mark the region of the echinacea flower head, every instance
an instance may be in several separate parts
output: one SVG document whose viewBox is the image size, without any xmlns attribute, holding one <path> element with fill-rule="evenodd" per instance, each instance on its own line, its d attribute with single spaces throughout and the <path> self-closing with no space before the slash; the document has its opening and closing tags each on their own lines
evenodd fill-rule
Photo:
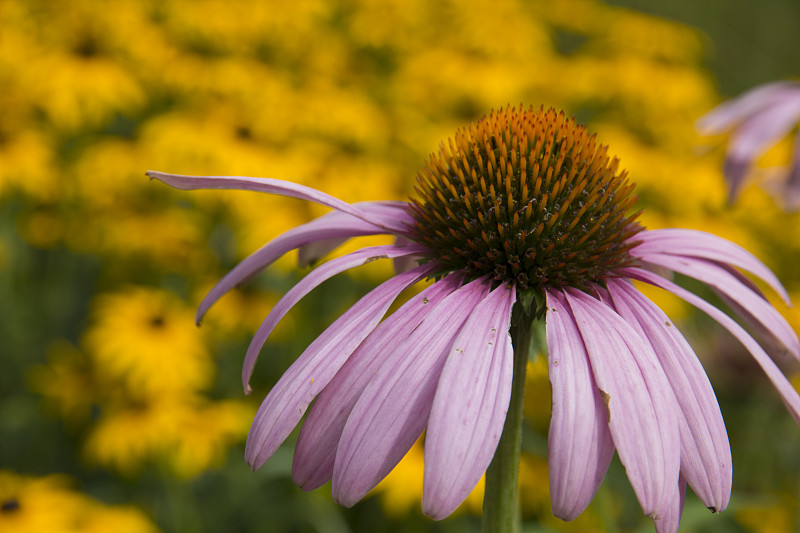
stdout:
<svg viewBox="0 0 800 533">
<path fill-rule="evenodd" d="M 704 135 L 730 134 L 723 170 L 729 193 L 729 201 L 733 202 L 738 196 L 746 180 L 753 170 L 758 159 L 772 147 L 796 129 L 800 120 L 800 83 L 784 81 L 765 84 L 748 91 L 736 98 L 720 105 L 699 119 L 697 123 L 697 130 Z M 794 140 L 794 149 L 788 167 L 780 170 L 781 177 L 772 186 L 788 211 L 800 208 L 800 135 Z"/>
<path fill-rule="evenodd" d="M 305 491 L 332 481 L 333 499 L 347 507 L 356 503 L 384 478 L 425 431 L 423 511 L 437 520 L 448 516 L 466 498 L 493 460 L 509 408 L 515 357 L 510 329 L 545 318 L 553 412 L 549 432 L 549 469 L 552 506 L 556 516 L 570 521 L 592 501 L 616 450 L 644 512 L 661 532 L 677 530 L 687 484 L 712 512 L 726 509 L 731 491 L 731 451 L 718 403 L 701 363 L 670 319 L 634 286 L 632 279 L 658 286 L 696 305 L 734 334 L 762 366 L 796 420 L 800 420 L 800 397 L 761 346 L 734 319 L 670 280 L 676 272 L 710 285 L 746 322 L 799 358 L 797 335 L 742 270 L 760 278 L 788 302 L 788 296 L 772 272 L 743 248 L 709 234 L 688 230 L 645 230 L 635 221 L 633 187 L 619 165 L 585 128 L 557 111 L 508 108 L 487 115 L 442 144 L 418 174 L 416 194 L 410 202 L 347 203 L 310 188 L 278 180 L 241 177 L 196 177 L 150 172 L 150 176 L 180 189 L 218 188 L 245 189 L 306 199 L 331 207 L 334 211 L 282 234 L 237 265 L 201 302 L 198 320 L 217 298 L 295 248 L 305 263 L 318 259 L 351 237 L 379 234 L 395 235 L 395 244 L 360 249 L 317 266 L 276 304 L 254 336 L 243 367 L 245 389 L 258 354 L 275 325 L 299 299 L 330 276 L 377 259 L 393 259 L 398 273 L 359 300 L 308 346 L 267 395 L 256 416 L 248 438 L 245 460 L 256 470 L 266 462 L 305 415 L 295 450 L 292 477 Z M 399 293 L 427 277 L 435 282 L 384 318 Z"/>
<path fill-rule="evenodd" d="M 546 287 L 586 287 L 633 263 L 627 251 L 634 245 L 633 236 L 641 230 L 630 210 L 636 199 L 624 173 L 617 172 L 618 162 L 607 155 L 607 148 L 598 145 L 586 129 L 552 110 L 545 113 L 523 113 L 507 110 L 492 115 L 469 129 L 459 131 L 449 145 L 442 145 L 439 154 L 432 155 L 418 177 L 418 197 L 412 200 L 410 211 L 415 223 L 411 230 L 412 240 L 426 245 L 428 260 L 436 259 L 438 273 L 459 271 L 474 279 L 485 276 L 514 285 L 519 289 L 534 289 L 540 292 Z"/>
</svg>

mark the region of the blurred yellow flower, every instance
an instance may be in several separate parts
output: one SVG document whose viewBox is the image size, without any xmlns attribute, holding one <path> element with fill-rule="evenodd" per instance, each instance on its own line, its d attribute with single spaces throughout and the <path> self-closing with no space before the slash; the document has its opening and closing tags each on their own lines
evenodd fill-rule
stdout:
<svg viewBox="0 0 800 533">
<path fill-rule="evenodd" d="M 240 175 L 254 175 L 266 168 L 270 160 L 266 145 L 254 137 L 255 131 L 251 125 L 252 117 L 247 115 L 246 110 L 217 104 L 202 107 L 195 110 L 164 113 L 148 121 L 142 128 L 140 144 L 147 147 L 148 164 L 158 168 L 161 161 L 168 160 L 175 167 L 188 174 L 198 172 L 219 173 L 226 167 L 229 173 Z"/>
<path fill-rule="evenodd" d="M 146 95 L 139 69 L 144 64 L 155 66 L 167 56 L 159 38 L 148 18 L 145 3 L 122 0 L 115 3 L 115 10 L 97 9 L 96 2 L 89 0 L 74 0 L 67 6 L 14 1 L 4 3 L 4 9 L 12 28 L 22 31 L 28 38 L 27 42 L 20 41 L 14 50 L 18 63 L 14 86 L 26 88 L 28 96 L 57 127 L 71 131 L 86 127 L 95 127 L 109 120 L 116 114 L 130 115 L 145 105 Z"/>
<path fill-rule="evenodd" d="M 319 17 L 332 9 L 327 3 L 320 0 L 300 0 L 293 2 L 290 9 L 276 9 L 277 5 L 273 2 L 231 2 L 219 0 L 196 0 L 191 3 L 192 9 L 186 9 L 187 3 L 180 1 L 164 1 L 161 10 L 163 22 L 169 31 L 185 50 L 208 55 L 245 54 L 252 51 L 255 46 L 275 32 L 288 37 L 294 34 L 307 34 L 314 28 L 310 25 Z"/>
<path fill-rule="evenodd" d="M 206 403 L 198 405 L 177 424 L 174 447 L 170 450 L 167 457 L 172 469 L 177 475 L 188 478 L 197 475 L 210 468 L 219 467 L 223 464 L 230 446 L 243 441 L 249 430 L 255 411 L 255 406 L 246 401 L 232 400 Z"/>
<path fill-rule="evenodd" d="M 31 124 L 31 111 L 25 101 L 25 97 L 18 91 L 4 89 L 0 94 L 0 154 L 0 197 L 14 190 L 19 190 L 40 201 L 52 201 L 59 197 L 60 185 L 56 180 L 56 172 L 54 142 L 39 128 Z M 0 55 L 2 55 L 2 48 L 8 39 L 0 35 Z M 5 66 L 0 56 L 0 70 Z M 0 83 L 5 85 L 2 75 L 0 75 Z"/>
<path fill-rule="evenodd" d="M 606 17 L 594 19 L 595 29 L 602 38 L 592 45 L 593 51 L 601 55 L 613 50 L 632 55 L 637 55 L 669 62 L 696 62 L 700 60 L 703 52 L 700 34 L 694 29 L 680 23 L 663 18 L 622 8 L 606 8 Z"/>
<path fill-rule="evenodd" d="M 96 533 L 112 531 L 122 533 L 155 533 L 159 530 L 142 511 L 134 507 L 118 505 L 109 506 L 95 500 L 71 488 L 69 479 L 65 476 L 54 475 L 38 478 L 24 476 L 8 471 L 0 471 L 0 531 L 11 533 Z"/>
<path fill-rule="evenodd" d="M 90 417 L 91 406 L 96 400 L 101 385 L 96 383 L 88 359 L 84 353 L 70 343 L 62 340 L 54 343 L 48 349 L 46 365 L 38 365 L 32 368 L 29 375 L 30 388 L 43 396 L 47 407 L 69 423 L 86 422 Z"/>
<path fill-rule="evenodd" d="M 386 144 L 389 128 L 385 111 L 378 107 L 378 103 L 367 95 L 350 90 L 342 90 L 328 80 L 316 82 L 306 90 L 317 97 L 302 100 L 297 98 L 291 131 L 293 137 L 302 137 L 321 138 L 341 147 L 344 153 L 374 149 L 375 145 L 381 148 Z"/>
<path fill-rule="evenodd" d="M 98 380 L 119 383 L 132 397 L 146 399 L 169 393 L 193 392 L 207 388 L 214 378 L 215 367 L 201 333 L 195 326 L 193 310 L 170 292 L 150 288 L 132 287 L 97 296 L 94 307 L 94 321 L 85 333 L 84 344 L 95 366 Z"/>
<path fill-rule="evenodd" d="M 625 168 L 636 183 L 639 197 L 648 203 L 648 208 L 643 215 L 657 217 L 666 213 L 685 220 L 704 216 L 713 212 L 716 216 L 724 205 L 725 193 L 719 173 L 713 166 L 698 160 L 691 150 L 689 143 L 667 150 L 664 145 L 659 146 L 647 143 L 630 131 L 618 125 L 598 124 L 598 134 L 614 148 L 614 153 L 623 163 Z M 660 225 L 651 223 L 651 219 L 641 221 L 650 229 L 655 229 Z M 651 213 L 651 206 L 656 208 L 655 214 Z M 687 221 L 678 225 L 688 225 Z"/>
<path fill-rule="evenodd" d="M 456 121 L 461 117 L 476 118 L 488 109 L 501 107 L 513 99 L 522 99 L 532 84 L 538 84 L 549 77 L 549 62 L 547 57 L 528 57 L 530 71 L 521 70 L 526 66 L 511 62 L 496 61 L 492 58 L 470 55 L 456 49 L 446 48 L 433 48 L 421 50 L 408 58 L 398 74 L 398 94 L 404 104 L 433 115 L 447 111 L 450 119 Z M 436 146 L 433 142 L 426 147 Z M 469 83 L 462 82 L 469 78 Z"/>
<path fill-rule="evenodd" d="M 97 423 L 93 426 L 85 443 L 84 452 L 88 461 L 130 475 L 136 474 L 145 464 L 152 463 L 160 464 L 177 476 L 188 478 L 223 463 L 229 447 L 246 436 L 254 411 L 254 407 L 243 401 L 212 402 L 202 397 L 188 396 L 167 396 L 137 403 L 124 403 L 107 406 Z"/>
<path fill-rule="evenodd" d="M 119 204 L 116 209 L 98 213 L 86 210 L 81 218 L 69 217 L 65 220 L 64 239 L 71 250 L 79 252 L 94 253 L 102 257 L 119 261 L 138 259 L 148 260 L 166 269 L 187 272 L 194 268 L 204 270 L 212 259 L 199 245 L 206 237 L 203 233 L 204 219 L 186 209 L 171 207 L 149 211 L 131 210 L 129 205 Z M 38 228 L 28 225 L 25 231 L 30 237 Z"/>
<path fill-rule="evenodd" d="M 147 180 L 142 179 L 141 161 L 144 157 L 139 144 L 134 141 L 113 136 L 107 136 L 96 140 L 84 150 L 69 170 L 69 182 L 72 194 L 86 203 L 86 209 L 101 211 L 116 210 L 122 205 L 128 204 L 134 206 L 140 198 L 153 193 L 148 188 Z"/>
<path fill-rule="evenodd" d="M 120 291 L 100 295 L 95 302 L 94 319 L 84 335 L 84 352 L 65 342 L 54 343 L 48 355 L 48 364 L 35 367 L 30 374 L 30 384 L 62 418 L 73 423 L 89 424 L 84 449 L 86 461 L 129 475 L 137 474 L 147 464 L 159 464 L 179 477 L 192 477 L 223 462 L 230 446 L 242 440 L 247 433 L 255 408 L 247 401 L 216 401 L 199 394 L 211 384 L 216 368 L 203 339 L 195 326 L 193 311 L 172 293 L 154 288 L 131 287 Z M 96 420 L 90 421 L 89 414 L 97 411 Z"/>
<path fill-rule="evenodd" d="M 168 397 L 135 403 L 117 402 L 103 406 L 103 411 L 96 423 L 92 426 L 84 444 L 84 456 L 89 463 L 99 465 L 119 472 L 125 475 L 134 475 L 148 462 L 166 462 L 162 459 L 176 443 L 175 434 L 178 426 L 191 410 L 181 398 Z"/>
</svg>

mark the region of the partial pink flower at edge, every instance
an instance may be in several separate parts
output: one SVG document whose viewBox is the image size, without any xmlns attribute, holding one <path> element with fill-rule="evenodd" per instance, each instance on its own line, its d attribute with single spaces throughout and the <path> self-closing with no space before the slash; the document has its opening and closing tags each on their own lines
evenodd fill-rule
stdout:
<svg viewBox="0 0 800 533">
<path fill-rule="evenodd" d="M 723 170 L 729 194 L 729 202 L 734 203 L 748 177 L 753 173 L 756 163 L 760 157 L 797 127 L 800 122 L 800 83 L 784 81 L 766 84 L 750 90 L 738 97 L 720 105 L 699 119 L 696 126 L 701 135 L 716 135 L 726 133 L 730 134 Z M 763 184 L 782 204 L 787 211 L 800 209 L 800 136 L 796 136 L 794 149 L 788 166 L 777 170 L 778 177 L 771 182 Z"/>
</svg>

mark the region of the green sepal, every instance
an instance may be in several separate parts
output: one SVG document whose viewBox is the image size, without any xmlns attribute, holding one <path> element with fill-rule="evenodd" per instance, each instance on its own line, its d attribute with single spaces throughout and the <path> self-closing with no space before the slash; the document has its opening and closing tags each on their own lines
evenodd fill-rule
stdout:
<svg viewBox="0 0 800 533">
<path fill-rule="evenodd" d="M 544 318 L 546 310 L 546 297 L 544 293 L 541 289 L 536 288 L 518 289 L 516 294 L 517 298 L 517 303 L 519 308 L 515 314 L 517 320 L 525 320 L 529 322 L 539 321 Z"/>
<path fill-rule="evenodd" d="M 531 307 L 536 297 L 537 290 L 529 288 L 527 289 L 517 290 L 517 302 L 521 307 L 525 315 L 530 316 Z"/>
</svg>

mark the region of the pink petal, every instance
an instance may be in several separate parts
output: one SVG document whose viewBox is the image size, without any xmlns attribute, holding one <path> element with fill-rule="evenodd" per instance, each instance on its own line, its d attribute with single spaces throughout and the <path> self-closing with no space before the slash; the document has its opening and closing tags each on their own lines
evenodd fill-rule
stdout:
<svg viewBox="0 0 800 533">
<path fill-rule="evenodd" d="M 280 320 L 299 300 L 320 284 L 335 275 L 351 268 L 362 265 L 381 258 L 392 258 L 404 255 L 419 253 L 419 248 L 415 246 L 409 246 L 402 248 L 392 245 L 365 248 L 332 260 L 320 266 L 311 272 L 284 295 L 273 308 L 263 322 L 252 339 L 247 351 L 243 367 L 242 378 L 246 393 L 250 394 L 249 380 L 261 349 L 269 335 Z"/>
<path fill-rule="evenodd" d="M 400 225 L 393 223 L 385 225 L 386 217 L 371 216 L 360 209 L 339 199 L 310 187 L 286 181 L 269 178 L 262 178 L 235 176 L 192 176 L 172 174 L 155 171 L 147 171 L 147 175 L 152 179 L 157 179 L 175 188 L 185 190 L 210 189 L 224 189 L 247 190 L 296 198 L 313 202 L 344 212 L 383 228 L 390 232 L 398 231 L 403 234 L 406 230 L 405 225 Z"/>
<path fill-rule="evenodd" d="M 318 240 L 302 246 L 298 250 L 298 266 L 302 268 L 312 265 L 327 254 L 339 247 L 350 239 L 349 235 L 348 237 L 334 238 L 323 240 Z"/>
<path fill-rule="evenodd" d="M 739 280 L 726 269 L 706 260 L 687 257 L 675 257 L 664 254 L 643 254 L 638 256 L 645 261 L 677 272 L 705 283 L 735 303 L 738 309 L 746 310 L 742 317 L 755 321 L 757 325 L 767 332 L 783 345 L 796 359 L 800 361 L 800 343 L 794 331 L 785 319 L 770 303 Z"/>
<path fill-rule="evenodd" d="M 614 446 L 608 426 L 608 412 L 592 375 L 586 347 L 570 310 L 560 292 L 551 290 L 547 292 L 546 328 L 549 364 L 549 377 L 552 387 L 552 413 L 548 438 L 549 457 L 548 462 L 550 490 L 553 514 L 564 520 L 572 520 L 582 513 L 594 497 L 606 473 L 614 452 Z"/>
<path fill-rule="evenodd" d="M 342 315 L 315 340 L 281 377 L 264 400 L 257 413 L 248 437 L 245 453 L 246 462 L 256 471 L 268 460 L 297 424 L 314 398 L 328 383 L 362 341 L 376 326 L 399 293 L 426 276 L 432 267 L 425 265 L 407 273 L 396 276 L 385 282 L 362 298 Z"/>
<path fill-rule="evenodd" d="M 351 204 L 370 216 L 381 220 L 384 227 L 396 229 L 401 233 L 409 226 L 413 225 L 413 219 L 408 213 L 407 208 L 408 204 L 404 202 L 363 202 Z M 298 251 L 298 263 L 302 267 L 312 264 L 347 241 L 352 235 L 316 241 L 301 246 Z M 386 233 L 386 230 L 339 212 L 333 212 L 315 220 L 330 219 L 331 215 L 343 215 L 352 220 L 356 220 L 376 230 L 370 234 Z M 413 263 L 409 269 L 417 265 L 416 261 L 408 259 Z M 323 227 L 329 227 L 328 220 Z M 412 242 L 406 238 L 403 242 Z"/>
<path fill-rule="evenodd" d="M 344 428 L 335 459 L 332 487 L 334 500 L 345 506 L 351 506 L 361 499 L 389 473 L 411 447 L 425 428 L 442 368 L 453 341 L 476 305 L 488 293 L 488 286 L 482 278 L 454 291 L 430 312 L 415 331 L 396 347 L 373 377 L 357 401 Z"/>
<path fill-rule="evenodd" d="M 724 313 L 704 300 L 679 286 L 648 271 L 638 268 L 621 269 L 621 273 L 631 278 L 646 282 L 670 292 L 690 303 L 707 314 L 734 335 L 755 358 L 777 390 L 790 413 L 797 423 L 800 424 L 800 397 L 789 381 L 766 353 L 740 325 Z"/>
<path fill-rule="evenodd" d="M 793 353 L 777 340 L 772 332 L 767 328 L 761 325 L 759 320 L 754 313 L 749 310 L 719 291 L 714 290 L 715 293 L 735 315 L 741 318 L 749 327 L 750 333 L 781 368 L 791 368 L 791 366 L 797 367 L 797 355 Z M 648 264 L 641 264 L 642 268 L 647 268 Z"/>
<path fill-rule="evenodd" d="M 732 463 L 730 445 L 721 412 L 713 390 L 701 364 L 690 346 L 669 318 L 654 304 L 627 282 L 616 280 L 608 280 L 607 285 L 619 314 L 639 332 L 652 346 L 680 405 L 679 418 L 681 441 L 681 472 L 701 501 L 708 507 L 717 512 L 724 510 L 729 502 L 732 480 Z"/>
<path fill-rule="evenodd" d="M 209 308 L 221 297 L 235 286 L 245 282 L 289 251 L 300 247 L 300 263 L 309 259 L 309 246 L 318 246 L 318 242 L 343 242 L 352 237 L 385 233 L 386 230 L 346 213 L 334 211 L 283 233 L 243 260 L 219 281 L 205 297 L 199 306 L 196 319 L 198 324 Z M 373 206 L 361 204 L 360 208 L 369 213 L 373 211 Z"/>
<path fill-rule="evenodd" d="M 687 483 L 685 479 L 681 476 L 679 480 L 679 485 L 678 490 L 672 492 L 672 500 L 669 504 L 665 513 L 661 518 L 654 519 L 654 524 L 656 533 L 677 533 L 681 517 L 684 510 Z"/>
<path fill-rule="evenodd" d="M 771 101 L 769 105 L 747 119 L 738 127 L 734 133 L 728 149 L 728 157 L 740 161 L 752 161 L 787 134 L 795 127 L 800 116 L 800 90 L 795 90 L 790 98 L 778 98 Z"/>
<path fill-rule="evenodd" d="M 673 392 L 649 344 L 642 340 L 631 326 L 604 304 L 580 291 L 567 288 L 565 295 L 586 346 L 593 374 L 609 411 L 609 428 L 619 456 L 645 514 L 658 519 L 665 513 L 677 487 L 680 464 L 680 438 L 677 414 L 679 408 Z"/>
<path fill-rule="evenodd" d="M 366 213 L 371 219 L 377 222 L 379 226 L 387 229 L 391 233 L 400 236 L 409 235 L 409 228 L 415 225 L 414 219 L 410 214 L 408 208 L 410 203 L 402 201 L 374 201 L 370 202 L 357 202 L 352 205 Z"/>
<path fill-rule="evenodd" d="M 422 507 L 424 513 L 437 520 L 447 517 L 463 502 L 481 478 L 492 460 L 504 426 L 511 393 L 514 355 L 509 332 L 512 307 L 515 301 L 515 289 L 502 284 L 478 304 L 455 339 L 441 374 L 428 421 L 425 444 L 425 462 Z"/>
<path fill-rule="evenodd" d="M 762 85 L 748 91 L 738 97 L 718 106 L 698 120 L 696 126 L 701 135 L 711 135 L 723 133 L 748 117 L 761 111 L 773 102 L 791 98 L 798 92 L 798 85 L 790 82 L 776 82 Z"/>
<path fill-rule="evenodd" d="M 234 176 L 194 176 L 165 173 L 154 171 L 147 171 L 146 174 L 152 179 L 156 179 L 175 188 L 185 190 L 212 189 L 224 189 L 247 190 L 290 197 L 310 201 L 362 218 L 362 213 L 349 204 L 318 190 L 299 184 L 277 179 Z"/>
<path fill-rule="evenodd" d="M 403 256 L 405 257 L 400 257 L 393 260 L 393 265 L 395 273 L 400 273 L 408 270 L 419 264 L 419 257 L 411 256 Z M 415 242 L 403 236 L 398 236 L 395 240 L 395 245 L 402 246 Z"/>
<path fill-rule="evenodd" d="M 728 147 L 724 164 L 724 173 L 730 189 L 729 199 L 735 198 L 743 182 L 759 157 L 794 128 L 800 115 L 800 92 L 791 99 L 777 100 L 750 117 L 733 132 Z"/>
<path fill-rule="evenodd" d="M 731 242 L 708 233 L 694 230 L 672 228 L 655 230 L 643 231 L 636 235 L 635 239 L 643 242 L 631 250 L 631 256 L 640 257 L 645 253 L 655 253 L 702 258 L 734 266 L 751 273 L 767 283 L 784 301 L 788 305 L 792 305 L 788 294 L 778 279 L 770 269 L 749 252 L 740 246 Z"/>
<path fill-rule="evenodd" d="M 350 412 L 369 381 L 396 346 L 401 343 L 440 302 L 461 285 L 461 275 L 454 274 L 437 282 L 412 298 L 375 328 L 350 357 L 337 374 L 318 396 L 309 411 L 296 444 L 292 469 L 292 478 L 302 489 L 308 491 L 319 487 L 332 478 L 336 448 Z"/>
</svg>

